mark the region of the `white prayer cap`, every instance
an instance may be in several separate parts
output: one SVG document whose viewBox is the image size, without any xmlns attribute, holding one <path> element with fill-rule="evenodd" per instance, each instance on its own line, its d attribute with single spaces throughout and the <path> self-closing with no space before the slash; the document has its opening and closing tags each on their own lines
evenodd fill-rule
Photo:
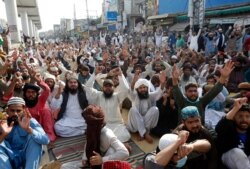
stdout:
<svg viewBox="0 0 250 169">
<path fill-rule="evenodd" d="M 54 72 L 58 71 L 58 68 L 56 67 L 50 67 L 50 70 Z"/>
<path fill-rule="evenodd" d="M 177 59 L 177 56 L 176 55 L 172 55 L 171 58 L 172 59 Z"/>
<path fill-rule="evenodd" d="M 96 54 L 94 53 L 96 53 L 96 49 L 92 49 L 91 52 L 92 53 Z"/>
<path fill-rule="evenodd" d="M 55 76 L 49 73 L 45 73 L 44 80 L 49 79 L 53 79 L 55 81 L 56 80 Z"/>
<path fill-rule="evenodd" d="M 25 102 L 23 98 L 19 97 L 12 97 L 8 100 L 7 105 L 7 106 L 15 104 L 18 104 L 25 105 Z"/>
<path fill-rule="evenodd" d="M 159 141 L 159 149 L 162 150 L 167 147 L 171 144 L 175 142 L 177 140 L 178 136 L 179 135 L 173 134 L 166 134 L 162 136 Z"/>
<path fill-rule="evenodd" d="M 135 84 L 134 88 L 136 89 L 143 85 L 144 85 L 149 88 L 149 81 L 146 79 L 138 79 L 136 83 Z"/>
</svg>

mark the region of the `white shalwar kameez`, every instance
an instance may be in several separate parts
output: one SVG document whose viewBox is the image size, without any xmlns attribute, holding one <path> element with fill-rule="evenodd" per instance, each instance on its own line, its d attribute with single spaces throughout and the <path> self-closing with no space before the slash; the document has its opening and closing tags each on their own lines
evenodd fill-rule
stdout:
<svg viewBox="0 0 250 169">
<path fill-rule="evenodd" d="M 54 127 L 56 134 L 62 137 L 70 137 L 84 134 L 86 129 L 86 124 L 84 119 L 81 114 L 83 110 L 82 109 L 80 106 L 78 99 L 78 95 L 77 94 L 71 95 L 73 94 L 69 94 L 69 96 L 65 112 L 62 118 L 55 123 Z M 60 108 L 60 104 L 61 105 L 63 100 L 62 95 L 61 95 L 59 99 L 57 99 L 53 98 L 52 103 L 54 106 Z"/>
<path fill-rule="evenodd" d="M 138 95 L 136 90 L 130 92 L 130 93 L 132 100 L 132 106 L 130 110 L 129 109 L 128 120 L 128 129 L 132 132 L 136 132 L 138 131 L 141 137 L 143 137 L 145 133 L 156 126 L 158 121 L 159 115 L 159 111 L 157 107 L 156 106 L 156 101 L 159 100 L 162 95 L 163 90 L 159 87 L 153 92 L 149 92 L 149 96 L 148 99 L 139 99 Z"/>
<path fill-rule="evenodd" d="M 124 123 L 119 106 L 127 96 L 127 95 L 129 91 L 129 87 L 126 80 L 124 76 L 118 76 L 119 80 L 119 84 L 120 90 L 119 92 L 114 92 L 112 97 L 110 98 L 105 98 L 103 92 L 97 90 L 93 88 L 93 86 L 95 79 L 95 74 L 93 74 L 87 82 L 86 81 L 85 87 L 87 98 L 89 102 L 89 104 L 93 104 L 97 105 L 101 107 L 105 114 L 105 116 L 106 126 L 112 130 L 117 137 L 121 142 L 125 142 L 129 140 L 131 136 Z"/>
<path fill-rule="evenodd" d="M 124 144 L 121 143 L 110 129 L 106 127 L 103 127 L 102 131 L 101 129 L 100 144 L 100 149 L 102 157 L 102 161 L 104 162 L 112 160 L 125 160 L 129 157 L 129 153 L 124 145 Z M 61 169 L 80 169 L 83 167 L 82 162 L 82 161 L 83 160 L 87 160 L 86 153 L 85 149 L 84 151 L 82 159 L 82 160 L 77 161 L 73 161 L 68 163 L 63 164 L 61 167 Z"/>
</svg>

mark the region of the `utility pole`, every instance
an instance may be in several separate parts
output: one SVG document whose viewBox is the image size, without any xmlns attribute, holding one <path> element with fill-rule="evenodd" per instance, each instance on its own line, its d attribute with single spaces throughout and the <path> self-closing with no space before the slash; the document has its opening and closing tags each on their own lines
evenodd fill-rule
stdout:
<svg viewBox="0 0 250 169">
<path fill-rule="evenodd" d="M 86 12 L 87 16 L 88 30 L 88 37 L 90 35 L 89 32 L 89 28 L 90 22 L 89 21 L 89 17 L 88 4 L 88 0 L 85 0 L 86 6 Z"/>
</svg>

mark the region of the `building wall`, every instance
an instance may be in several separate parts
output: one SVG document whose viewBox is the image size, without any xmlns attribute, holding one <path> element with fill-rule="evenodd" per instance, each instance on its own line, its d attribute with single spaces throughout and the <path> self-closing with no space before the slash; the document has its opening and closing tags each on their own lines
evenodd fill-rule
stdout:
<svg viewBox="0 0 250 169">
<path fill-rule="evenodd" d="M 164 14 L 166 13 L 170 14 L 177 13 L 186 13 L 188 10 L 188 1 L 190 0 L 159 0 L 159 14 Z M 206 0 L 205 8 L 207 9 L 212 8 L 226 6 L 241 4 L 244 4 L 249 3 L 250 5 L 250 0 Z"/>
</svg>

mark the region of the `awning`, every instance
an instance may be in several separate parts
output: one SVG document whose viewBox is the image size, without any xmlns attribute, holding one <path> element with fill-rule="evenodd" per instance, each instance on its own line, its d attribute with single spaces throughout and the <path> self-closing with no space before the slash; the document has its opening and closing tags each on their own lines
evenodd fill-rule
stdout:
<svg viewBox="0 0 250 169">
<path fill-rule="evenodd" d="M 148 20 L 159 19 L 168 18 L 172 18 L 176 16 L 175 14 L 160 14 L 162 15 L 157 15 L 151 16 L 147 18 Z"/>
<path fill-rule="evenodd" d="M 244 16 L 244 18 L 214 18 L 210 19 L 210 24 L 230 24 L 245 25 L 250 25 L 250 16 Z"/>
<path fill-rule="evenodd" d="M 214 18 L 210 19 L 210 22 L 208 23 L 213 24 L 234 24 L 236 22 L 237 18 Z"/>
<path fill-rule="evenodd" d="M 217 10 L 213 10 L 207 11 L 205 13 L 205 17 L 207 17 L 216 16 L 216 17 L 228 15 L 238 14 L 246 12 L 250 12 L 250 5 L 246 6 L 245 6 L 230 8 Z M 184 21 L 188 20 L 188 16 L 186 15 L 179 15 L 181 16 L 177 16 L 176 18 L 178 22 Z"/>
<path fill-rule="evenodd" d="M 180 32 L 185 30 L 185 28 L 190 24 L 187 22 L 183 22 L 181 23 L 177 23 L 170 27 L 169 30 L 170 31 L 175 31 Z"/>
</svg>

